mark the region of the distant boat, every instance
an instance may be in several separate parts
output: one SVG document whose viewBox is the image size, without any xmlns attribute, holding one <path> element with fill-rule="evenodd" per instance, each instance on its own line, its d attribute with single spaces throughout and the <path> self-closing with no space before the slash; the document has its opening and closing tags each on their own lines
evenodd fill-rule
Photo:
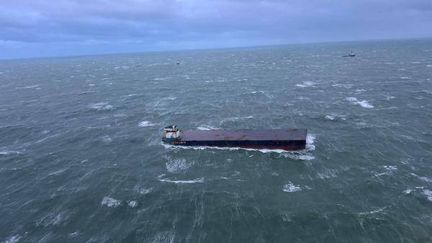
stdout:
<svg viewBox="0 0 432 243">
<path fill-rule="evenodd" d="M 348 55 L 341 56 L 344 57 L 354 57 L 357 55 L 355 53 L 351 51 Z"/>
</svg>

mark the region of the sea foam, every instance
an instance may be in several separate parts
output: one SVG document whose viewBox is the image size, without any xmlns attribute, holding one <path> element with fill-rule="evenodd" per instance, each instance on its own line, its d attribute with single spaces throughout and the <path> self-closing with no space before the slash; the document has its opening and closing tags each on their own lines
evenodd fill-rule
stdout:
<svg viewBox="0 0 432 243">
<path fill-rule="evenodd" d="M 290 183 L 284 185 L 282 189 L 282 191 L 287 192 L 295 192 L 302 191 L 302 188 L 300 186 L 296 185 L 295 186 L 292 182 L 288 182 Z"/>
<path fill-rule="evenodd" d="M 192 163 L 189 163 L 185 160 L 187 159 L 168 159 L 168 162 L 166 162 L 166 169 L 171 173 L 177 173 L 182 172 L 188 169 L 192 166 Z"/>
<path fill-rule="evenodd" d="M 367 102 L 369 101 L 363 100 L 361 101 L 354 97 L 347 97 L 346 100 L 353 104 L 359 105 L 364 108 L 374 108 L 374 106 L 369 103 Z"/>
<path fill-rule="evenodd" d="M 102 199 L 101 204 L 101 205 L 114 208 L 120 206 L 121 202 L 122 201 L 109 197 L 106 196 Z"/>
<path fill-rule="evenodd" d="M 142 121 L 137 125 L 140 127 L 147 127 L 154 126 L 157 125 L 149 121 Z"/>
<path fill-rule="evenodd" d="M 163 182 L 179 184 L 187 184 L 202 183 L 204 182 L 204 178 L 195 178 L 197 179 L 189 180 L 177 180 L 163 179 L 159 179 L 159 181 Z"/>
<path fill-rule="evenodd" d="M 100 103 L 95 103 L 88 105 L 89 108 L 94 110 L 101 111 L 108 111 L 113 109 L 114 107 L 106 102 L 98 102 Z"/>
</svg>

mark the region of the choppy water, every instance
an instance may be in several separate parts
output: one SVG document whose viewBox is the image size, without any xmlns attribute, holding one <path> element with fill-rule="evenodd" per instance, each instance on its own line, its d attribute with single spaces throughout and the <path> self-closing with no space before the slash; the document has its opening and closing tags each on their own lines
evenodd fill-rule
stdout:
<svg viewBox="0 0 432 243">
<path fill-rule="evenodd" d="M 291 242 L 308 241 L 347 242 L 432 242 L 432 40 L 326 44 L 260 48 L 49 59 L 1 61 L 0 69 L 0 241 L 11 242 L 256 242 Z M 161 127 L 173 123 L 184 129 L 241 128 L 275 128 L 296 127 L 309 129 L 308 151 L 300 153 L 283 153 L 264 151 L 170 148 L 160 144 Z M 359 55 L 354 58 L 341 58 L 352 49 Z"/>
</svg>

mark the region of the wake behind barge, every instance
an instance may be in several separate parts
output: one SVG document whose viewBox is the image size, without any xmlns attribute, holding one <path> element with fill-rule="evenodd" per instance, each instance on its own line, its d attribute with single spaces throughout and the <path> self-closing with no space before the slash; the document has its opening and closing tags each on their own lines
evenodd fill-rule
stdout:
<svg viewBox="0 0 432 243">
<path fill-rule="evenodd" d="M 162 141 L 167 144 L 183 146 L 198 146 L 221 147 L 232 147 L 256 149 L 278 149 L 292 151 L 302 150 L 306 148 L 307 129 L 276 129 L 254 130 L 191 130 L 181 131 L 175 126 L 166 126 L 164 130 Z"/>
</svg>

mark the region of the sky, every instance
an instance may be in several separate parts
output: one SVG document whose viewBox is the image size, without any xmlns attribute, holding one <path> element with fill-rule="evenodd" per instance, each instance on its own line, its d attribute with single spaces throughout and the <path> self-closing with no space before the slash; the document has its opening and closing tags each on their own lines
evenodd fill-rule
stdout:
<svg viewBox="0 0 432 243">
<path fill-rule="evenodd" d="M 316 42 L 380 39 L 432 38 L 432 0 L 0 0 L 0 59 L 101 54 L 156 51 L 234 47 Z"/>
</svg>

